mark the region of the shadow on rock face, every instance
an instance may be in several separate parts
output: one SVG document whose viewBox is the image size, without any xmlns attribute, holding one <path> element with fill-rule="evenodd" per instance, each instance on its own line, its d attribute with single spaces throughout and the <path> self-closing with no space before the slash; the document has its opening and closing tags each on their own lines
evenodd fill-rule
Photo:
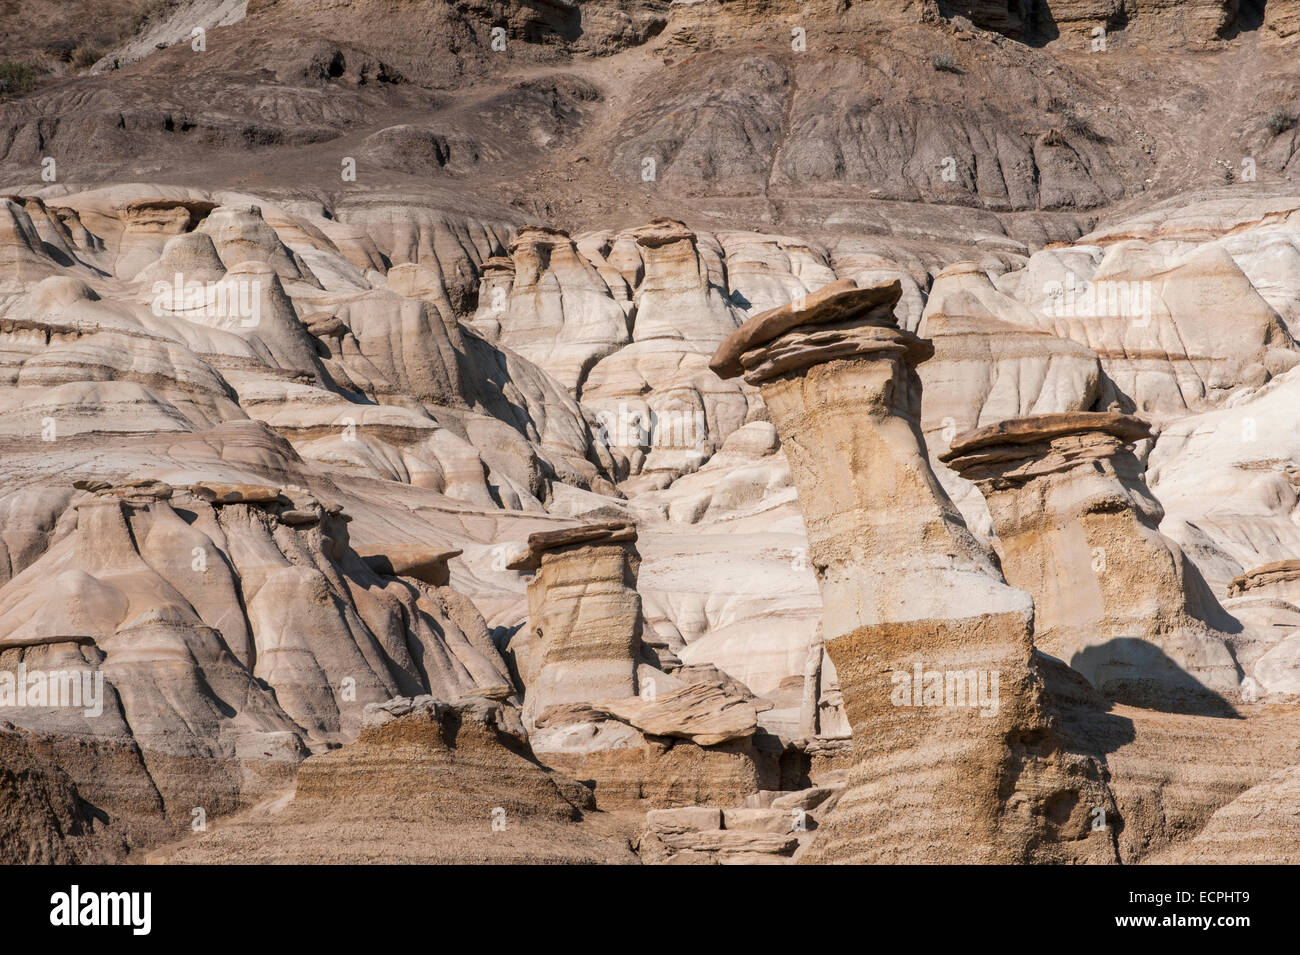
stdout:
<svg viewBox="0 0 1300 955">
<path fill-rule="evenodd" d="M 1228 700 L 1207 688 L 1183 670 L 1156 645 L 1142 639 L 1122 637 L 1094 646 L 1088 647 L 1072 656 L 1070 666 L 1081 674 L 1106 698 L 1117 703 L 1169 713 L 1227 718 L 1240 718 Z"/>
<path fill-rule="evenodd" d="M 1244 628 L 1240 620 L 1224 608 L 1204 577 L 1200 569 L 1190 560 L 1183 561 L 1184 587 L 1187 594 L 1187 607 L 1192 616 L 1203 622 L 1208 626 L 1230 636 L 1238 636 L 1243 632 Z"/>
<path fill-rule="evenodd" d="M 1110 712 L 1115 704 L 1100 693 L 1075 669 L 1056 657 L 1035 650 L 1032 665 L 1042 680 L 1047 697 L 1062 715 L 1064 728 L 1071 742 L 1070 750 L 1104 760 L 1106 754 L 1132 742 L 1137 736 L 1132 719 Z"/>
</svg>

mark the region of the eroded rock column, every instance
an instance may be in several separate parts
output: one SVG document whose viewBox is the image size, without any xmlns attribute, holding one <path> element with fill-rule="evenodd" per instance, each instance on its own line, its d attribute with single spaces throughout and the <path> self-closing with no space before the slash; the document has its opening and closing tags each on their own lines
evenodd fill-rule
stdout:
<svg viewBox="0 0 1300 955">
<path fill-rule="evenodd" d="M 1026 593 L 1009 587 L 966 527 L 929 466 L 919 424 L 921 389 L 914 367 L 933 353 L 928 342 L 898 328 L 891 312 L 902 290 L 897 282 L 862 288 L 843 280 L 803 299 L 751 319 L 721 345 L 711 365 L 723 377 L 741 376 L 760 388 L 791 464 L 824 604 L 823 635 L 838 674 L 856 748 L 847 791 L 807 858 L 811 861 L 880 862 L 1010 862 L 1057 859 L 1107 861 L 1114 858 L 1107 833 L 1090 831 L 1089 820 L 1107 798 L 1094 761 L 1069 753 L 1051 724 L 1033 659 L 1033 603 Z"/>
<path fill-rule="evenodd" d="M 1233 624 L 1178 546 L 1157 530 L 1164 511 L 1148 489 L 1132 443 L 1150 437 L 1149 425 L 1136 417 L 1112 412 L 1073 412 L 1012 419 L 958 436 L 941 459 L 979 486 L 989 506 L 1007 581 L 1031 593 L 1037 609 L 1035 641 L 1040 649 L 1067 662 L 1111 700 L 1187 712 L 1204 712 L 1236 694 L 1240 675 L 1222 629 Z"/>
<path fill-rule="evenodd" d="M 779 786 L 779 755 L 757 741 L 757 711 L 750 697 L 737 695 L 719 682 L 686 682 L 656 667 L 642 644 L 644 620 L 636 582 L 640 563 L 634 524 L 616 521 L 530 535 L 528 552 L 507 565 L 510 569 L 535 571 L 528 588 L 530 634 L 510 645 L 526 689 L 523 718 L 533 751 L 544 765 L 592 784 L 599 808 L 653 808 L 696 805 L 735 805 L 754 792 Z"/>
<path fill-rule="evenodd" d="M 636 666 L 641 649 L 642 614 L 640 597 L 635 585 L 641 559 L 635 547 L 636 526 L 622 522 L 610 522 L 530 535 L 528 551 L 508 565 L 510 569 L 535 571 L 528 588 L 529 625 L 542 644 L 541 661 L 534 680 L 529 681 L 525 710 L 532 719 L 541 718 L 551 706 L 627 698 L 637 694 Z"/>
</svg>

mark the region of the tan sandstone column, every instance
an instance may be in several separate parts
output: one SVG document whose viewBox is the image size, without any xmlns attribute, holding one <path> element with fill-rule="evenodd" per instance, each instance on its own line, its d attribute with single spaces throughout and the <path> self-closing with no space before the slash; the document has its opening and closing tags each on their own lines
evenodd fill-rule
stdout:
<svg viewBox="0 0 1300 955">
<path fill-rule="evenodd" d="M 1099 691 L 1118 702 L 1185 712 L 1205 712 L 1225 708 L 1225 698 L 1238 694 L 1239 670 L 1220 628 L 1233 623 L 1178 546 L 1158 532 L 1163 510 L 1147 487 L 1132 443 L 1152 436 L 1147 422 L 1116 412 L 1070 412 L 1011 419 L 958 436 L 941 459 L 980 488 L 989 506 L 1006 580 L 1032 594 L 1037 610 L 1035 641 L 1039 649 L 1058 657 L 1088 678 Z"/>
<path fill-rule="evenodd" d="M 823 635 L 843 691 L 856 749 L 848 790 L 817 840 L 807 861 L 976 863 L 1115 858 L 1108 834 L 1090 830 L 1091 813 L 1108 799 L 1093 761 L 1066 752 L 1050 721 L 1033 661 L 1031 598 L 1008 585 L 966 527 L 929 465 L 919 424 L 921 389 L 914 367 L 933 353 L 929 343 L 897 327 L 892 311 L 901 291 L 898 281 L 860 289 L 847 279 L 747 321 L 719 349 L 711 365 L 721 377 L 741 376 L 760 388 L 793 470 L 824 606 Z"/>
<path fill-rule="evenodd" d="M 620 699 L 637 695 L 636 667 L 641 648 L 642 617 L 640 597 L 635 586 L 641 558 L 635 548 L 636 526 L 623 522 L 607 522 L 530 535 L 528 552 L 508 565 L 510 569 L 536 571 L 528 586 L 529 626 L 539 638 L 542 649 L 540 666 L 528 689 L 526 708 L 534 719 L 541 717 L 550 706 Z"/>
</svg>

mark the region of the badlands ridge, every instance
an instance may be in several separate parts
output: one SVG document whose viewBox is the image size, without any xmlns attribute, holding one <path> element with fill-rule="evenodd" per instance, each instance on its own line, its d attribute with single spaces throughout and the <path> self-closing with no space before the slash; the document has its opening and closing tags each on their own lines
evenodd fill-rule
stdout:
<svg viewBox="0 0 1300 955">
<path fill-rule="evenodd" d="M 11 862 L 1019 863 L 1300 862 L 1300 206 L 1289 126 L 1257 153 L 1261 182 L 1176 178 L 1190 147 L 1173 128 L 1143 123 L 1155 145 L 1062 121 L 1035 133 L 998 103 L 906 112 L 905 71 L 948 82 L 928 51 L 956 44 L 974 83 L 1008 56 L 1007 104 L 1052 56 L 1081 101 L 1102 103 L 1105 83 L 1062 48 L 1112 20 L 1085 3 L 1057 4 L 1050 37 L 1039 4 L 867 4 L 814 15 L 845 47 L 804 63 L 759 48 L 742 62 L 702 33 L 708 7 L 733 26 L 727 44 L 799 14 L 778 4 L 626 3 L 573 4 L 501 5 L 517 56 L 505 81 L 463 51 L 481 31 L 463 4 L 444 5 L 447 57 L 418 56 L 402 39 L 407 4 L 180 3 L 209 26 L 210 71 L 177 67 L 192 51 L 167 16 L 152 19 L 86 71 L 0 105 L 0 861 Z M 1300 25 L 1284 5 L 1141 3 L 1116 40 L 1118 57 L 1279 64 Z M 927 53 L 880 52 L 881 96 L 863 113 L 835 73 L 861 36 L 886 28 Z M 197 141 L 158 167 L 151 154 L 185 114 Z M 261 87 L 232 79 L 252 48 L 272 55 Z M 663 192 L 615 183 L 658 155 Z M 125 105 L 177 69 L 172 104 Z M 694 74 L 723 89 L 723 63 L 734 65 L 711 121 Z M 302 163 L 327 146 L 332 184 L 315 186 Z M 383 8 L 394 14 L 338 42 L 352 18 Z M 678 64 L 671 83 L 607 88 Z M 262 118 L 261 139 L 236 130 L 241 103 Z M 941 174 L 959 128 L 958 182 Z M 339 181 L 337 153 L 357 161 L 358 179 Z M 408 121 L 418 107 L 443 122 L 442 133 Z M 205 105 L 203 84 L 221 80 L 227 100 Z M 1261 117 L 1221 135 L 1263 136 Z"/>
</svg>

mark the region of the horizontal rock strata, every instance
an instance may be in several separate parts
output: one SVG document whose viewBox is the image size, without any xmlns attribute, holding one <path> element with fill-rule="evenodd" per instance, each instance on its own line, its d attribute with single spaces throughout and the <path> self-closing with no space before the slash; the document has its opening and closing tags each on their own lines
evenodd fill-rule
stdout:
<svg viewBox="0 0 1300 955">
<path fill-rule="evenodd" d="M 874 310 L 899 295 L 896 284 L 862 289 L 857 310 L 837 300 L 834 308 L 796 302 L 753 320 L 719 349 L 714 365 L 759 385 L 790 459 L 823 600 L 823 630 L 827 650 L 836 667 L 853 731 L 855 758 L 847 790 L 807 858 L 818 861 L 1022 861 L 1051 858 L 1103 861 L 1114 857 L 1113 845 L 1087 827 L 1091 808 L 1110 801 L 1095 760 L 1070 753 L 1054 728 L 1033 659 L 1031 599 L 1006 585 L 967 529 L 929 467 L 919 427 L 920 385 L 913 367 L 932 353 L 928 345 Z M 983 673 L 986 705 L 955 690 L 956 674 L 975 692 Z M 993 707 L 992 680 L 999 682 Z"/>
<path fill-rule="evenodd" d="M 942 459 L 981 489 L 990 508 L 1006 578 L 1033 595 L 1037 611 L 1035 629 L 1037 646 L 1069 663 L 1112 700 L 1194 712 L 1224 712 L 1228 698 L 1238 697 L 1241 676 L 1222 627 L 1236 628 L 1179 547 L 1157 530 L 1164 512 L 1147 488 L 1132 444 L 1151 436 L 1147 423 L 1126 414 L 1081 412 L 1017 418 L 958 436 Z"/>
<path fill-rule="evenodd" d="M 368 708 L 366 722 L 356 743 L 304 761 L 295 790 L 189 841 L 155 854 L 154 861 L 217 863 L 236 860 L 266 864 L 361 864 L 379 861 L 418 864 L 586 864 L 635 862 L 626 842 L 584 823 L 584 808 L 591 808 L 591 793 L 577 783 L 539 767 L 521 737 L 522 727 L 501 703 L 475 698 L 449 703 L 424 696 Z"/>
</svg>

